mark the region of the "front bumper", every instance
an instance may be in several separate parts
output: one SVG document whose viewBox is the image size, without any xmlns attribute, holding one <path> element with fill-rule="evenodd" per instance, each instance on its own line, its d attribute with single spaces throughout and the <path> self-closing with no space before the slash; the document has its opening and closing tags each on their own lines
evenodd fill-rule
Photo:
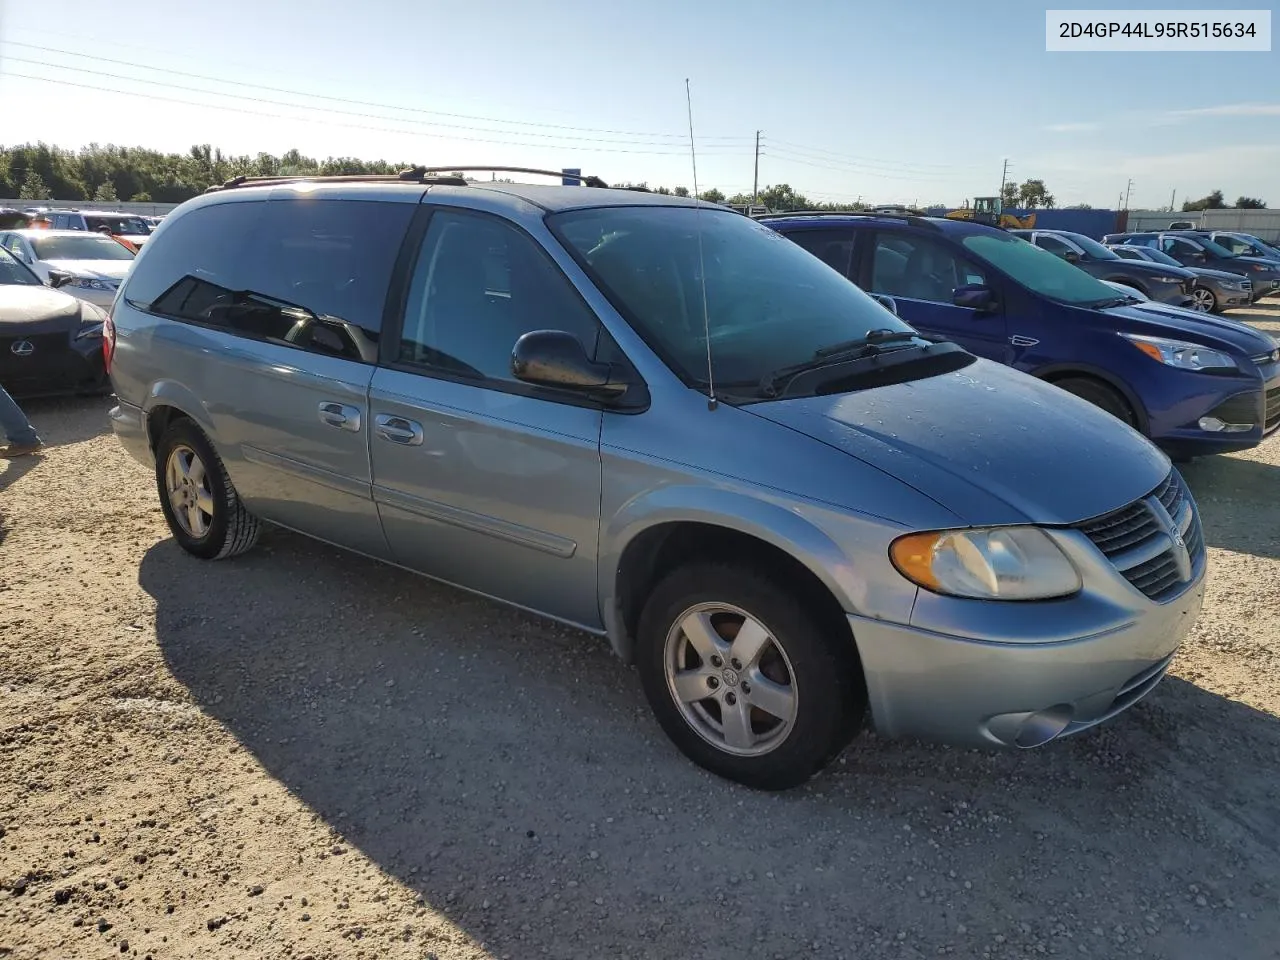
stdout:
<svg viewBox="0 0 1280 960">
<path fill-rule="evenodd" d="M 1117 715 L 1150 693 L 1163 676 L 1180 643 L 1193 626 L 1202 605 L 1205 585 L 1203 568 L 1197 581 L 1180 596 L 1127 622 L 1101 632 L 1058 642 L 987 642 L 850 616 L 849 621 L 863 662 L 874 725 L 883 736 L 916 736 L 963 746 L 1032 747 L 1088 729 Z"/>
<path fill-rule="evenodd" d="M 1251 449 L 1280 429 L 1280 366 L 1272 364 L 1260 369 L 1261 377 L 1234 377 L 1224 381 L 1222 388 L 1208 393 L 1200 392 L 1153 418 L 1150 438 L 1172 457 L 1186 457 L 1235 452 Z M 1250 429 L 1234 432 L 1205 430 L 1199 426 L 1200 419 L 1212 417 L 1227 424 L 1250 424 Z M 1201 388 L 1212 385 L 1212 379 L 1199 374 L 1191 374 L 1201 379 Z"/>
<path fill-rule="evenodd" d="M 0 371 L 0 382 L 13 397 L 22 399 L 96 393 L 107 389 L 110 385 L 105 373 L 101 337 L 87 337 L 79 340 L 73 339 L 62 349 L 50 352 L 38 349 L 28 361 L 6 362 Z"/>
<path fill-rule="evenodd" d="M 1259 280 L 1256 274 L 1251 274 L 1250 278 L 1253 284 L 1253 289 L 1252 298 L 1254 302 L 1264 297 L 1280 295 L 1280 278 L 1272 277 L 1266 277 Z"/>
</svg>

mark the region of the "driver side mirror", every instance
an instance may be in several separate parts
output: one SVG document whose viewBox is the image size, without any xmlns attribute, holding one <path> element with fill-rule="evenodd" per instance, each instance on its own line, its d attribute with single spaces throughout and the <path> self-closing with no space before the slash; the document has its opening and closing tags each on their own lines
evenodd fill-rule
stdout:
<svg viewBox="0 0 1280 960">
<path fill-rule="evenodd" d="M 1076 251 L 1068 250 L 1063 254 L 1063 258 L 1066 262 L 1074 264 L 1079 263 L 1081 259 L 1080 255 Z"/>
<path fill-rule="evenodd" d="M 981 284 L 967 284 L 956 288 L 953 292 L 953 302 L 955 306 L 971 309 L 980 312 L 986 312 L 995 307 L 995 295 L 993 290 L 988 286 Z"/>
<path fill-rule="evenodd" d="M 75 278 L 72 273 L 56 270 L 50 270 L 47 283 L 52 288 L 58 288 L 65 285 Z"/>
<path fill-rule="evenodd" d="M 538 330 L 525 333 L 517 340 L 512 352 L 511 367 L 513 375 L 524 383 L 575 391 L 603 400 L 613 400 L 622 396 L 630 386 L 629 380 L 619 377 L 614 364 L 594 361 L 589 358 L 581 341 L 571 333 L 558 330 Z"/>
<path fill-rule="evenodd" d="M 896 316 L 900 314 L 899 313 L 896 301 L 892 296 L 886 294 L 872 293 L 871 296 L 883 307 Z"/>
</svg>

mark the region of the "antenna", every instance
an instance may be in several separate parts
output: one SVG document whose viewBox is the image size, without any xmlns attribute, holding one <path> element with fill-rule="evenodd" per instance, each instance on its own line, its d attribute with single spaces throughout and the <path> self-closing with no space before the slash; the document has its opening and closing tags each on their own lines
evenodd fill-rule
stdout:
<svg viewBox="0 0 1280 960">
<path fill-rule="evenodd" d="M 693 185 L 695 204 L 695 219 L 698 245 L 704 326 L 704 334 L 706 346 L 708 381 L 708 410 L 716 410 L 718 403 L 714 389 L 712 354 L 709 327 L 709 314 L 706 290 L 706 275 L 702 233 L 700 220 L 701 214 L 701 200 L 699 194 L 696 167 L 696 159 L 689 80 L 686 77 L 686 96 L 689 124 Z"/>
</svg>

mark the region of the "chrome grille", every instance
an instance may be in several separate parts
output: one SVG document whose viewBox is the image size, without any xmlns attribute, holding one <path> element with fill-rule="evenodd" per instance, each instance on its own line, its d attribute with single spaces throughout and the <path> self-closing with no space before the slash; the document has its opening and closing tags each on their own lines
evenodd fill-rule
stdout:
<svg viewBox="0 0 1280 960">
<path fill-rule="evenodd" d="M 1148 597 L 1159 603 L 1180 594 L 1191 578 L 1187 568 L 1193 573 L 1204 554 L 1203 536 L 1197 511 L 1185 483 L 1176 470 L 1171 470 L 1164 480 L 1145 497 L 1113 512 L 1080 524 L 1076 528 L 1086 535 L 1130 583 Z M 1184 561 L 1174 536 L 1182 538 L 1187 555 Z M 1172 530 L 1163 518 L 1161 513 L 1167 513 L 1172 523 Z"/>
</svg>

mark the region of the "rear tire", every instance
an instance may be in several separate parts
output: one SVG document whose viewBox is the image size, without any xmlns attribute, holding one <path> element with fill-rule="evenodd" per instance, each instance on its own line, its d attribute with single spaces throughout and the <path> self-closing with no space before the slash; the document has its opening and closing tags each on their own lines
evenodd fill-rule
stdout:
<svg viewBox="0 0 1280 960">
<path fill-rule="evenodd" d="M 156 479 L 162 510 L 176 541 L 187 552 L 202 559 L 217 560 L 236 556 L 249 550 L 257 543 L 261 530 L 261 522 L 244 508 L 220 458 L 205 434 L 189 419 L 177 419 L 166 428 L 156 447 Z"/>
<path fill-rule="evenodd" d="M 1068 377 L 1060 380 L 1053 381 L 1054 385 L 1082 399 L 1086 400 L 1132 427 L 1137 428 L 1137 419 L 1132 408 L 1128 402 L 1118 391 L 1101 381 L 1087 377 Z"/>
<path fill-rule="evenodd" d="M 853 640 L 844 624 L 828 623 L 809 611 L 796 593 L 752 566 L 699 561 L 672 571 L 656 586 L 645 603 L 638 628 L 637 663 L 645 695 L 666 735 L 694 762 L 715 774 L 757 789 L 784 790 L 802 784 L 832 760 L 857 733 L 866 709 L 867 693 Z"/>
</svg>

